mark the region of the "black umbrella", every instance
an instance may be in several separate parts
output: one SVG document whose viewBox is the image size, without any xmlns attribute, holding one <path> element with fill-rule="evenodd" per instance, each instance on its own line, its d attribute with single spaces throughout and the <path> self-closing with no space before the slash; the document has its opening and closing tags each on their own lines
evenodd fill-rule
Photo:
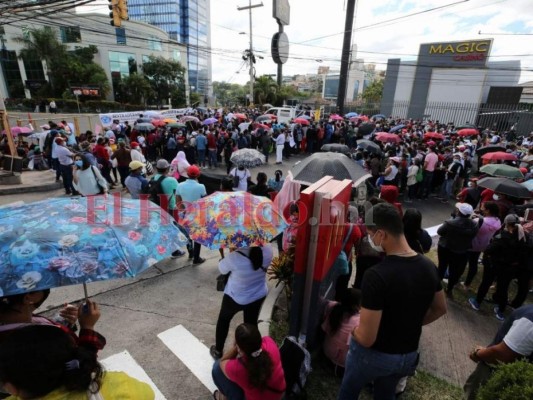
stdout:
<svg viewBox="0 0 533 400">
<path fill-rule="evenodd" d="M 316 182 L 325 176 L 331 176 L 338 180 L 349 179 L 356 185 L 371 177 L 362 167 L 350 158 L 342 154 L 329 152 L 323 153 L 316 153 L 294 165 L 291 170 L 294 180 L 306 185 L 310 185 Z"/>
<path fill-rule="evenodd" d="M 360 136 L 364 136 L 372 133 L 375 129 L 375 124 L 369 123 L 363 123 L 365 124 L 361 124 L 358 129 L 358 133 Z"/>
<path fill-rule="evenodd" d="M 370 153 L 378 154 L 378 155 L 382 154 L 382 152 L 380 146 L 374 142 L 369 140 L 363 139 L 359 140 L 357 140 L 357 147 L 362 149 Z"/>
<path fill-rule="evenodd" d="M 498 145 L 487 145 L 489 146 L 485 146 L 476 150 L 476 154 L 479 156 L 481 156 L 488 153 L 497 152 L 505 152 L 506 150 L 506 148 L 502 146 Z"/>
<path fill-rule="evenodd" d="M 324 152 L 333 152 L 346 154 L 351 152 L 347 145 L 334 143 L 332 144 L 326 144 L 321 147 L 321 151 Z"/>
<path fill-rule="evenodd" d="M 500 193 L 511 197 L 528 199 L 532 197 L 528 189 L 524 186 L 514 181 L 507 178 L 498 178 L 488 177 L 482 179 L 478 181 L 478 186 L 485 188 L 490 189 L 497 193 Z"/>
<path fill-rule="evenodd" d="M 473 124 L 471 124 L 465 123 L 467 124 L 460 125 L 455 127 L 455 130 L 458 131 L 462 129 L 477 129 L 477 126 Z"/>
</svg>

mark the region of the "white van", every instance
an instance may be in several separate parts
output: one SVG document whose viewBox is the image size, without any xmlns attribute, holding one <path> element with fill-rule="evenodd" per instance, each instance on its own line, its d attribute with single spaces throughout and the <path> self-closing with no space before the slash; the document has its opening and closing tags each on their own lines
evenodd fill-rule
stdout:
<svg viewBox="0 0 533 400">
<path fill-rule="evenodd" d="M 303 114 L 303 110 L 297 110 L 296 108 L 288 107 L 274 107 L 267 110 L 264 114 L 272 114 L 277 116 L 277 123 L 289 123 L 289 121 Z"/>
</svg>

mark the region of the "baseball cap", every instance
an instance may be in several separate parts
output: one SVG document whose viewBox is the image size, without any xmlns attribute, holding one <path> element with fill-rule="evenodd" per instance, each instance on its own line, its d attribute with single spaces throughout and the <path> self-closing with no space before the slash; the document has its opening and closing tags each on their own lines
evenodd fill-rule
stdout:
<svg viewBox="0 0 533 400">
<path fill-rule="evenodd" d="M 159 159 L 156 164 L 156 169 L 166 169 L 170 167 L 170 165 L 167 160 L 163 159 Z"/>
<path fill-rule="evenodd" d="M 55 138 L 55 143 L 58 144 L 59 144 L 65 141 L 61 136 Z"/>
<path fill-rule="evenodd" d="M 136 160 L 129 163 L 129 169 L 133 171 L 144 167 L 144 164 L 141 162 Z"/>
<path fill-rule="evenodd" d="M 139 143 L 134 141 L 133 141 L 129 144 L 131 144 L 131 147 L 138 147 L 139 145 Z"/>
<path fill-rule="evenodd" d="M 504 222 L 505 224 L 514 225 L 519 223 L 519 218 L 517 215 L 513 214 L 509 214 L 504 218 Z"/>
<path fill-rule="evenodd" d="M 466 203 L 456 203 L 455 206 L 459 211 L 462 215 L 468 216 L 472 215 L 474 211 L 472 206 L 470 204 Z"/>
<path fill-rule="evenodd" d="M 200 176 L 201 172 L 198 166 L 194 165 L 192 165 L 187 168 L 187 173 L 188 177 L 193 178 Z"/>
</svg>

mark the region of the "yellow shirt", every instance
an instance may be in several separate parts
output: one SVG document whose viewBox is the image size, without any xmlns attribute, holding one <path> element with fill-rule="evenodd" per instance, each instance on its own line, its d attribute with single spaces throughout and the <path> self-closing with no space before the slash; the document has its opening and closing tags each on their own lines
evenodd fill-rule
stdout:
<svg viewBox="0 0 533 400">
<path fill-rule="evenodd" d="M 122 372 L 106 372 L 103 377 L 100 392 L 101 396 L 106 400 L 155 400 L 155 394 L 148 384 L 139 381 Z M 70 392 L 63 388 L 59 388 L 51 392 L 47 395 L 39 399 L 42 400 L 88 400 L 87 392 Z M 6 400 L 23 400 L 16 396 L 10 396 Z"/>
</svg>

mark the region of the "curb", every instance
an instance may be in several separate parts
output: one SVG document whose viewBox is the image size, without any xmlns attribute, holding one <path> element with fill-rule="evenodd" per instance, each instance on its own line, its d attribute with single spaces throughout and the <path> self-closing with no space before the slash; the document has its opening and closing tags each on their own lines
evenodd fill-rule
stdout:
<svg viewBox="0 0 533 400">
<path fill-rule="evenodd" d="M 22 184 L 19 186 L 4 189 L 0 189 L 0 196 L 7 195 L 28 193 L 45 192 L 54 190 L 62 188 L 62 182 L 53 182 L 48 184 L 40 185 L 29 186 Z"/>
<path fill-rule="evenodd" d="M 272 316 L 275 305 L 278 298 L 283 291 L 285 284 L 281 284 L 276 287 L 274 286 L 269 292 L 261 308 L 258 320 L 258 328 L 262 336 L 270 336 L 269 328 L 272 321 Z"/>
</svg>

